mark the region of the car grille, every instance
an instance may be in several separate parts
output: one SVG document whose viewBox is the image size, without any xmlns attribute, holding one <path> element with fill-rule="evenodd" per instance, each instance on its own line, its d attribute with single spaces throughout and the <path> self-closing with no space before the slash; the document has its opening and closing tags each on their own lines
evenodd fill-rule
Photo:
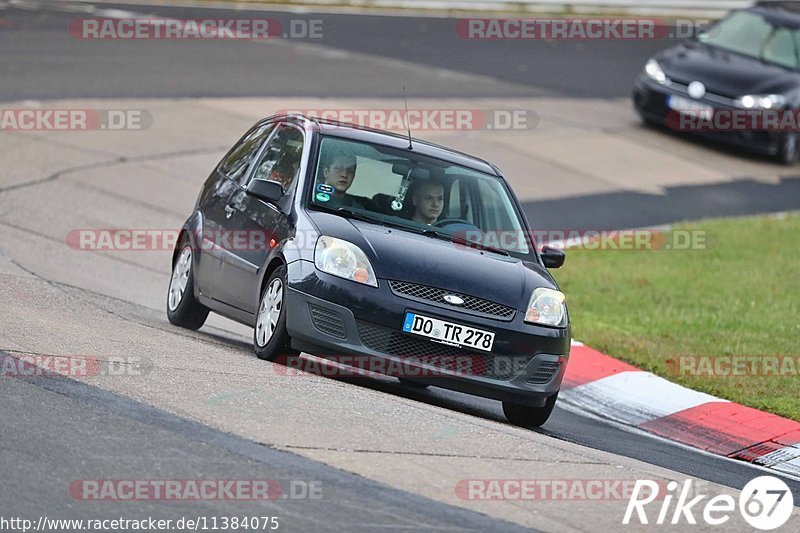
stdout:
<svg viewBox="0 0 800 533">
<path fill-rule="evenodd" d="M 505 320 L 511 320 L 516 312 L 513 308 L 475 297 L 437 288 L 400 281 L 390 280 L 389 284 L 393 293 L 399 296 L 413 300 L 421 301 L 467 313 Z M 449 294 L 456 295 L 464 300 L 464 305 L 453 305 L 444 301 L 443 296 Z"/>
<path fill-rule="evenodd" d="M 309 305 L 309 308 L 314 326 L 320 331 L 329 335 L 339 338 L 345 338 L 346 336 L 344 324 L 344 320 L 341 314 L 313 305 Z"/>
<path fill-rule="evenodd" d="M 525 382 L 533 384 L 544 384 L 550 381 L 556 374 L 560 368 L 561 363 L 557 361 L 553 362 L 549 361 L 542 361 L 528 378 Z"/>
<path fill-rule="evenodd" d="M 443 370 L 484 377 L 506 380 L 516 376 L 528 363 L 533 356 L 499 356 L 476 353 L 456 347 L 422 339 L 387 328 L 358 320 L 357 325 L 362 344 L 377 352 L 390 355 L 413 362 L 420 362 Z"/>
<path fill-rule="evenodd" d="M 710 92 L 707 91 L 703 97 L 700 100 L 710 104 L 720 104 L 729 107 L 735 106 L 735 97 L 733 96 Z M 677 81 L 673 79 L 668 87 L 674 91 L 682 93 L 691 99 L 695 99 L 688 95 L 688 86 L 690 81 L 682 82 L 684 81 Z"/>
</svg>

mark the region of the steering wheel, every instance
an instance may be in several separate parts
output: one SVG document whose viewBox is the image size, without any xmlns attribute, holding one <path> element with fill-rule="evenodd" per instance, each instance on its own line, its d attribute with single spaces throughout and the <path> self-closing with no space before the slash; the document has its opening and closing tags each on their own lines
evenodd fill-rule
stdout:
<svg viewBox="0 0 800 533">
<path fill-rule="evenodd" d="M 466 219 L 458 218 L 447 218 L 438 221 L 432 225 L 436 227 L 440 227 L 443 228 L 450 225 L 457 224 L 465 224 L 474 227 L 478 228 Z"/>
</svg>

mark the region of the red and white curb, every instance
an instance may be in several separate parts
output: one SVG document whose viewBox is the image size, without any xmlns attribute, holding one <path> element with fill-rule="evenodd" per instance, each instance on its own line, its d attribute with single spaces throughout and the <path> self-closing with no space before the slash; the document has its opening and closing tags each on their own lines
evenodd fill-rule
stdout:
<svg viewBox="0 0 800 533">
<path fill-rule="evenodd" d="M 715 454 L 749 462 L 793 476 L 800 476 L 800 422 L 794 421 L 689 389 L 601 353 L 573 340 L 569 362 L 558 401 L 581 411 Z"/>
</svg>

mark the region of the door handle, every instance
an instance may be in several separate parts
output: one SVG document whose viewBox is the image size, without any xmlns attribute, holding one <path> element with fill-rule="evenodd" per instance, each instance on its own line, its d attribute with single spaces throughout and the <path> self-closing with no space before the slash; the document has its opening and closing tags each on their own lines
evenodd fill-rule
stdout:
<svg viewBox="0 0 800 533">
<path fill-rule="evenodd" d="M 233 204 L 230 204 L 225 206 L 226 218 L 230 218 L 234 212 L 235 210 Z"/>
</svg>

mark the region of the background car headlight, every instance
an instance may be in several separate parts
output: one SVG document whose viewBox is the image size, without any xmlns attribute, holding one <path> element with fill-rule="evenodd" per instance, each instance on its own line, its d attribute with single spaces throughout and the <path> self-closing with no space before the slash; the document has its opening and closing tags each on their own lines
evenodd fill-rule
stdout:
<svg viewBox="0 0 800 533">
<path fill-rule="evenodd" d="M 745 95 L 734 101 L 736 106 L 748 109 L 766 109 L 781 108 L 786 104 L 786 100 L 783 95 L 775 94 L 771 94 L 767 95 Z"/>
<path fill-rule="evenodd" d="M 544 288 L 536 288 L 532 295 L 524 318 L 525 322 L 533 323 L 552 326 L 561 326 L 566 325 L 566 308 L 564 303 L 565 297 L 563 293 L 552 289 Z"/>
<path fill-rule="evenodd" d="M 657 61 L 651 58 L 646 64 L 644 69 L 646 74 L 651 78 L 661 84 L 667 84 L 669 81 L 666 75 Z"/>
<path fill-rule="evenodd" d="M 326 273 L 360 283 L 377 287 L 377 280 L 372 267 L 366 256 L 359 247 L 347 241 L 329 236 L 321 236 L 317 241 L 315 249 L 314 260 L 316 268 Z"/>
</svg>

